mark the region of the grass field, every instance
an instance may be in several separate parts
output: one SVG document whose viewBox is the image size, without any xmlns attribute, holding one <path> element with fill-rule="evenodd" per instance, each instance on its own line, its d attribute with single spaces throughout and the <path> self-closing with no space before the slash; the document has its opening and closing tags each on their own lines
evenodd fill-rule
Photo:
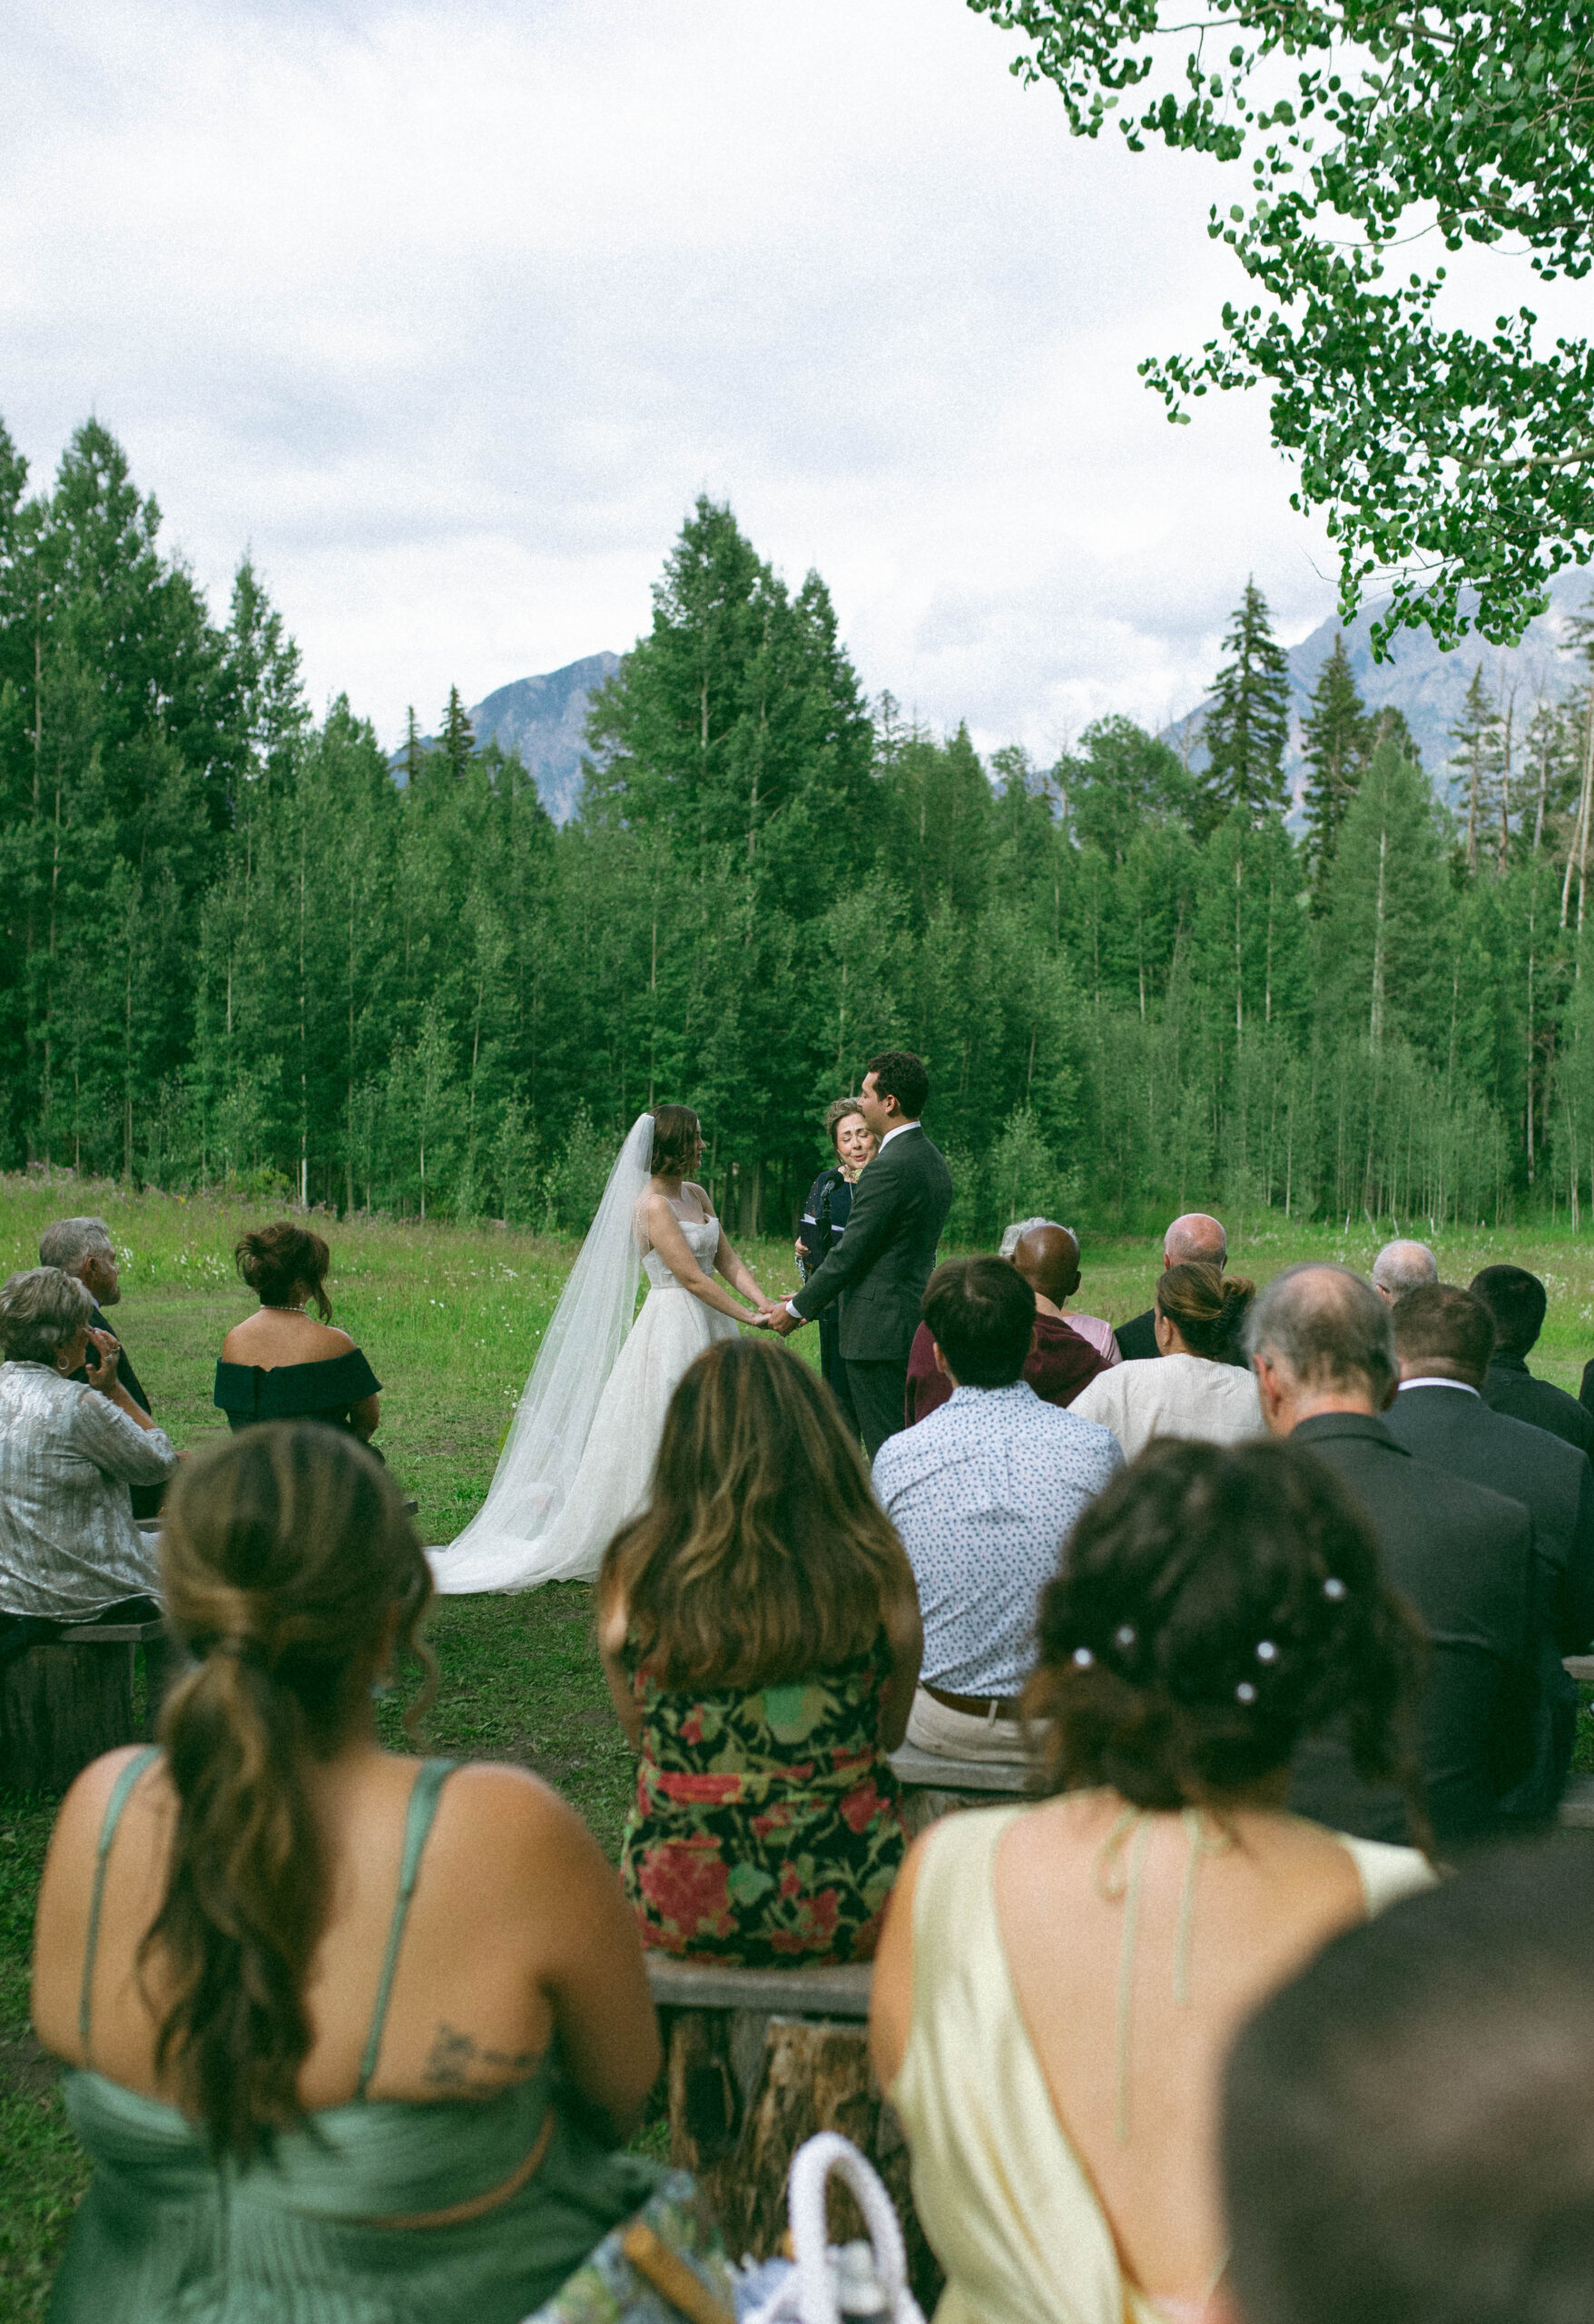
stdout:
<svg viewBox="0 0 1594 2324">
<path fill-rule="evenodd" d="M 380 1444 L 428 1542 L 451 1540 L 481 1501 L 506 1428 L 574 1255 L 572 1246 L 511 1232 L 357 1222 L 328 1225 L 336 1317 L 364 1348 L 384 1386 Z M 615 1853 L 629 1789 L 629 1756 L 614 1723 L 592 1649 L 590 1590 L 562 1584 L 519 1598 L 439 1601 L 429 1624 L 442 1679 L 427 1740 L 438 1752 L 515 1759 L 537 1769 L 574 1801 L 609 1853 Z M 114 1315 L 162 1423 L 182 1448 L 225 1427 L 210 1401 L 213 1362 L 226 1330 L 253 1305 L 232 1270 L 232 1244 L 262 1214 L 216 1200 L 123 1195 L 112 1187 L 0 1180 L 0 1275 L 35 1263 L 38 1232 L 54 1216 L 90 1210 L 106 1217 L 122 1257 L 123 1302 Z M 61 2110 L 54 2072 L 28 2035 L 26 1994 L 33 1903 L 54 1803 L 0 1802 L 0 2324 L 40 2317 L 45 2288 L 85 2174 Z M 1533 1367 L 1575 1393 L 1585 1357 L 1594 1352 L 1594 1239 L 1502 1233 L 1447 1236 L 1438 1244 L 1443 1275 L 1464 1282 L 1480 1265 L 1508 1258 L 1540 1272 L 1551 1290 L 1550 1322 Z M 1263 1281 L 1296 1258 L 1332 1257 L 1364 1270 L 1384 1234 L 1292 1226 L 1271 1215 L 1235 1231 L 1233 1266 Z M 1145 1307 L 1157 1264 L 1156 1244 L 1146 1238 L 1087 1246 L 1080 1306 L 1117 1322 Z M 760 1243 L 744 1253 L 767 1292 L 789 1289 L 795 1279 L 789 1244 Z M 395 1748 L 404 1748 L 394 1703 L 382 1715 Z M 812 1359 L 817 1337 L 809 1331 L 790 1344 Z"/>
</svg>

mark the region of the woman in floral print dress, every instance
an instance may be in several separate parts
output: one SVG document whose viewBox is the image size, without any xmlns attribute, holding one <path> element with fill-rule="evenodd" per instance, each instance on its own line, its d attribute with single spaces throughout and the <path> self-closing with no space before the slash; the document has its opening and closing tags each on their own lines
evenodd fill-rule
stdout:
<svg viewBox="0 0 1594 2324">
<path fill-rule="evenodd" d="M 622 1876 L 645 1945 L 682 1956 L 748 1965 L 810 1965 L 870 1958 L 906 1845 L 898 1788 L 885 1755 L 903 1738 L 923 1642 L 911 1571 L 827 1389 L 780 1344 L 743 1340 L 714 1344 L 684 1374 L 666 1418 L 650 1508 L 609 1545 L 598 1585 L 600 1650 L 621 1723 L 640 1754 L 637 1791 L 622 1846 Z"/>
</svg>

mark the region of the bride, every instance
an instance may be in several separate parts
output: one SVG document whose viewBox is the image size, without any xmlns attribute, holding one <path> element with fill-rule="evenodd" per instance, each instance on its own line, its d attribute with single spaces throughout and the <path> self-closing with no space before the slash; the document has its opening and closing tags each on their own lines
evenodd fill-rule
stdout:
<svg viewBox="0 0 1594 2324">
<path fill-rule="evenodd" d="M 610 1538 L 644 1505 L 666 1409 L 681 1376 L 702 1350 L 771 1305 L 723 1233 L 705 1190 L 689 1176 L 700 1165 L 704 1139 L 693 1110 L 673 1104 L 639 1116 L 614 1167 L 600 1206 L 545 1336 L 481 1511 L 451 1546 L 428 1551 L 438 1592 L 520 1591 L 549 1581 L 595 1576 Z M 751 1313 L 715 1280 L 715 1271 L 757 1305 Z M 633 1326 L 639 1273 L 646 1269 L 648 1295 Z"/>
</svg>

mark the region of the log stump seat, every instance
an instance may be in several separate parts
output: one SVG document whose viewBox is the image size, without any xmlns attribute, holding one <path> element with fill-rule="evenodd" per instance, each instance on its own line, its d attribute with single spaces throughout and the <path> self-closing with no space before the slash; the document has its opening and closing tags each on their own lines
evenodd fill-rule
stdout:
<svg viewBox="0 0 1594 2324">
<path fill-rule="evenodd" d="M 76 1624 L 15 1658 L 0 1675 L 0 1787 L 9 1792 L 64 1792 L 84 1766 L 105 1752 L 150 1736 L 176 1655 L 162 1622 Z M 135 1719 L 135 1666 L 141 1653 L 144 1662 L 144 1717 Z"/>
</svg>

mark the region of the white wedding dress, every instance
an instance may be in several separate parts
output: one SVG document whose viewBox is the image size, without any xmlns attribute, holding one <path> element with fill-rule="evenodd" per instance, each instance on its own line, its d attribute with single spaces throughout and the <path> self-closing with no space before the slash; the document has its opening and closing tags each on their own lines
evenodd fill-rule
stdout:
<svg viewBox="0 0 1594 2324">
<path fill-rule="evenodd" d="M 547 1333 L 481 1511 L 450 1547 L 428 1551 L 439 1593 L 517 1592 L 550 1581 L 593 1578 L 612 1536 L 645 1505 L 668 1403 L 687 1367 L 711 1343 L 737 1335 L 737 1324 L 681 1285 L 656 1251 L 637 1252 L 636 1217 L 651 1156 L 652 1118 L 644 1115 L 628 1140 Z M 713 1275 L 722 1234 L 719 1220 L 682 1217 L 681 1231 L 704 1275 Z M 650 1285 L 644 1305 L 627 1331 L 641 1269 Z"/>
</svg>

